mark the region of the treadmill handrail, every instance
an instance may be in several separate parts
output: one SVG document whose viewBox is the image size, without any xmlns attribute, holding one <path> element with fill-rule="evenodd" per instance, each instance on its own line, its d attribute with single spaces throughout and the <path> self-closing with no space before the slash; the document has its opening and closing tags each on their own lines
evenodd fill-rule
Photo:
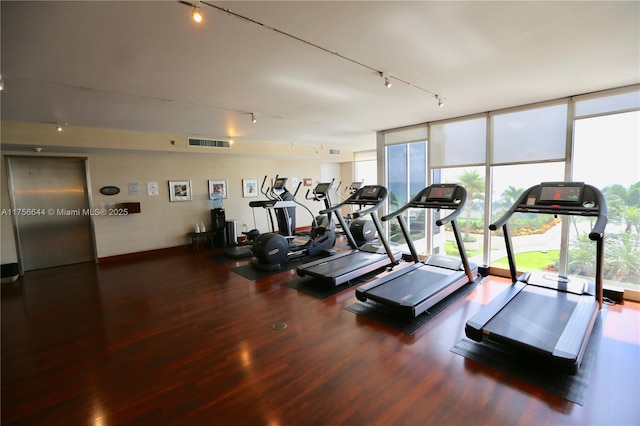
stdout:
<svg viewBox="0 0 640 426">
<path fill-rule="evenodd" d="M 605 197 L 599 189 L 591 185 L 578 182 L 544 182 L 527 189 L 503 216 L 488 227 L 492 232 L 502 226 L 509 265 L 510 273 L 513 283 L 517 281 L 517 270 L 508 221 L 514 212 L 528 212 L 540 214 L 568 215 L 598 217 L 589 235 L 590 239 L 596 242 L 596 267 L 595 280 L 596 290 L 595 297 L 601 309 L 603 301 L 604 230 L 607 223 L 608 210 Z M 538 195 L 542 194 L 542 187 L 556 186 L 560 189 L 564 184 L 571 186 L 582 185 L 582 198 L 572 205 L 563 204 L 536 204 L 537 197 L 534 193 L 539 190 Z M 585 194 L 594 198 L 585 198 Z M 591 206 L 591 202 L 596 203 Z"/>
<path fill-rule="evenodd" d="M 388 196 L 388 191 L 384 186 L 376 185 L 368 185 L 363 187 L 362 187 L 348 198 L 342 202 L 327 209 L 321 210 L 318 214 L 326 214 L 338 210 L 344 206 L 349 205 L 358 204 L 364 206 L 371 206 L 369 209 L 361 210 L 353 213 L 362 216 L 371 212 L 378 210 L 387 198 Z M 366 188 L 371 186 L 375 186 L 381 188 L 382 194 L 376 201 L 364 199 L 365 200 L 358 200 L 357 198 L 361 192 L 363 192 Z"/>
<path fill-rule="evenodd" d="M 441 226 L 454 220 L 464 209 L 467 197 L 467 192 L 465 188 L 459 185 L 456 185 L 454 194 L 459 196 L 460 202 L 455 204 L 439 204 L 435 209 L 454 209 L 454 211 L 447 216 L 436 221 L 436 226 Z M 421 197 L 422 193 L 432 187 L 430 186 L 420 191 L 409 203 L 408 203 L 393 212 L 381 217 L 381 221 L 387 221 L 394 218 L 410 208 L 426 208 L 422 206 L 419 207 L 415 205 Z"/>
<path fill-rule="evenodd" d="M 377 231 L 381 236 L 383 230 L 376 214 L 376 212 L 382 205 L 388 196 L 388 191 L 385 186 L 377 185 L 368 185 L 360 188 L 342 202 L 324 210 L 319 211 L 319 215 L 329 214 L 338 210 L 346 205 L 373 205 L 371 208 L 358 211 L 359 215 L 370 214 Z M 339 213 L 334 213 L 347 239 L 350 246 L 354 249 L 358 249 L 359 246 L 349 228 L 344 217 Z M 378 200 L 366 199 L 359 199 L 360 195 L 372 187 L 378 188 Z M 385 238 L 380 238 L 393 264 L 397 262 L 393 257 L 388 243 Z"/>
<path fill-rule="evenodd" d="M 447 223 L 451 223 L 452 232 L 453 232 L 465 272 L 470 282 L 474 279 L 466 252 L 462 241 L 462 237 L 456 223 L 456 217 L 464 210 L 467 199 L 467 192 L 465 188 L 459 185 L 443 184 L 435 184 L 427 186 L 423 189 L 406 204 L 394 212 L 383 217 L 382 220 L 388 220 L 396 217 L 412 257 L 415 263 L 419 263 L 420 259 L 411 236 L 409 228 L 404 218 L 401 213 L 412 207 L 426 209 L 455 209 L 452 213 L 447 216 L 436 221 L 436 225 L 439 227 Z M 450 201 L 442 201 L 439 199 L 430 199 L 433 201 L 428 202 L 428 196 L 434 187 L 437 188 L 447 187 L 449 188 L 453 187 L 454 191 Z M 458 203 L 452 200 L 460 200 Z"/>
<path fill-rule="evenodd" d="M 526 202 L 532 194 L 544 185 L 544 183 L 535 185 L 524 191 L 508 211 L 496 221 L 489 225 L 489 229 L 493 231 L 497 230 L 505 224 L 515 212 L 530 212 L 542 214 L 567 215 L 573 215 L 596 216 L 598 217 L 589 235 L 590 239 L 595 241 L 604 237 L 604 232 L 607 222 L 607 207 L 605 198 L 601 191 L 592 185 L 584 184 L 584 188 L 591 191 L 596 198 L 597 208 L 597 215 L 595 209 L 592 213 L 586 210 L 573 210 L 567 207 L 549 207 L 537 205 L 527 209 Z"/>
<path fill-rule="evenodd" d="M 596 197 L 599 208 L 599 214 L 597 219 L 589 235 L 589 238 L 594 241 L 600 240 L 604 238 L 604 233 L 608 220 L 608 211 L 606 201 L 604 196 L 602 192 L 596 188 L 589 185 L 587 185 L 593 189 Z"/>
<path fill-rule="evenodd" d="M 379 209 L 379 204 L 375 204 L 377 205 L 370 207 L 367 209 L 361 209 L 354 212 L 352 212 L 352 218 L 355 219 L 370 213 Z"/>
<path fill-rule="evenodd" d="M 489 229 L 493 231 L 497 230 L 505 224 L 510 218 L 524 200 L 526 200 L 529 195 L 533 190 L 540 185 L 536 185 L 531 187 L 520 195 L 520 196 L 507 212 L 501 217 L 497 220 L 489 225 Z"/>
</svg>

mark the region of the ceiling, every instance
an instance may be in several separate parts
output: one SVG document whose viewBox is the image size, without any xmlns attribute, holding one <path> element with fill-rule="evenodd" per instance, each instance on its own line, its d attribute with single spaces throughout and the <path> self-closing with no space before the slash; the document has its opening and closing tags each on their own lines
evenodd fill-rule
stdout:
<svg viewBox="0 0 640 426">
<path fill-rule="evenodd" d="M 2 119 L 48 123 L 63 122 L 76 126 L 191 135 L 217 139 L 272 141 L 360 150 L 375 148 L 375 131 L 493 110 L 638 83 L 640 79 L 640 2 L 590 1 L 547 2 L 419 1 L 254 1 L 200 2 L 205 21 L 197 25 L 191 19 L 191 7 L 177 1 L 1 1 L 1 71 L 5 89 L 0 96 Z M 379 72 L 389 76 L 393 86 L 387 89 Z M 436 94 L 444 100 L 444 107 L 438 107 Z"/>
</svg>

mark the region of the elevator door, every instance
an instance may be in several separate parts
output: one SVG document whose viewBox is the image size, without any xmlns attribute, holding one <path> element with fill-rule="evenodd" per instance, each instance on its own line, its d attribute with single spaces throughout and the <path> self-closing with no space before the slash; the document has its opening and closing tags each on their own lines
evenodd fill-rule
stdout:
<svg viewBox="0 0 640 426">
<path fill-rule="evenodd" d="M 23 271 L 45 268 L 95 260 L 91 219 L 89 213 L 89 204 L 86 167 L 85 158 L 64 158 L 8 157 L 8 164 L 10 189 L 17 233 L 18 250 Z"/>
</svg>

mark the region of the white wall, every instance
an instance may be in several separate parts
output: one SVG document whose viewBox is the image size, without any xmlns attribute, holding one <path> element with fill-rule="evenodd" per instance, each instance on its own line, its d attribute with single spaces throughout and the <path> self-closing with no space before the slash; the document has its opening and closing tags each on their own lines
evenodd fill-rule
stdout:
<svg viewBox="0 0 640 426">
<path fill-rule="evenodd" d="M 193 231 L 196 222 L 204 222 L 207 227 L 211 227 L 210 214 L 211 204 L 208 193 L 208 179 L 226 179 L 228 186 L 228 198 L 223 201 L 227 220 L 236 219 L 239 235 L 244 229 L 242 225 L 246 223 L 249 230 L 255 227 L 249 202 L 261 198 L 242 198 L 242 178 L 255 178 L 261 183 L 264 176 L 274 177 L 276 174 L 301 181 L 305 178 L 311 178 L 314 186 L 320 178 L 320 165 L 337 159 L 328 158 L 328 153 L 315 154 L 316 148 L 297 146 L 294 151 L 289 144 L 237 143 L 229 150 L 213 150 L 209 148 L 186 148 L 186 135 L 161 135 L 91 129 L 65 130 L 66 136 L 51 133 L 51 126 L 31 123 L 2 123 L 2 155 L 0 208 L 10 208 L 4 155 L 32 155 L 79 156 L 88 158 L 92 206 L 97 208 L 103 203 L 141 202 L 141 213 L 121 217 L 109 216 L 93 216 L 98 258 L 189 244 L 187 233 Z M 12 222 L 10 216 L 1 216 L 1 264 L 17 261 Z M 169 202 L 169 180 L 190 180 L 192 185 L 192 201 Z M 264 209 L 255 209 L 256 226 L 262 233 L 269 230 Z M 302 186 L 297 198 L 315 213 L 321 209 L 320 203 L 305 200 L 304 195 L 309 187 Z M 309 226 L 312 218 L 304 208 L 297 208 L 297 227 Z M 121 188 L 119 195 L 105 196 L 99 192 L 100 188 L 109 184 Z M 147 182 L 158 182 L 159 196 L 147 195 Z M 129 195 L 129 183 L 139 183 L 140 195 Z M 353 154 L 343 151 L 337 160 L 342 163 Z M 41 153 L 35 153 L 31 147 L 44 147 Z M 110 139 L 114 141 L 115 150 L 108 147 Z M 353 179 L 350 175 L 342 177 L 345 182 Z M 154 144 L 163 146 L 163 151 L 154 148 Z M 351 167 L 340 167 L 344 173 Z M 289 183 L 290 191 L 296 189 Z M 178 141 L 172 146 L 170 140 Z"/>
</svg>

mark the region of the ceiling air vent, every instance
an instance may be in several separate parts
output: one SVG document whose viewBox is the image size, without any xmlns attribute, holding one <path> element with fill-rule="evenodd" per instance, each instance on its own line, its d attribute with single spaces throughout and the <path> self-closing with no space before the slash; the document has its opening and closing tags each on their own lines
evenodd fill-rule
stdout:
<svg viewBox="0 0 640 426">
<path fill-rule="evenodd" d="M 188 138 L 188 147 L 198 147 L 221 148 L 230 148 L 231 146 L 230 141 L 226 140 L 199 139 L 195 138 Z"/>
<path fill-rule="evenodd" d="M 329 152 L 330 155 L 340 155 L 340 150 L 336 149 L 330 149 Z"/>
</svg>

